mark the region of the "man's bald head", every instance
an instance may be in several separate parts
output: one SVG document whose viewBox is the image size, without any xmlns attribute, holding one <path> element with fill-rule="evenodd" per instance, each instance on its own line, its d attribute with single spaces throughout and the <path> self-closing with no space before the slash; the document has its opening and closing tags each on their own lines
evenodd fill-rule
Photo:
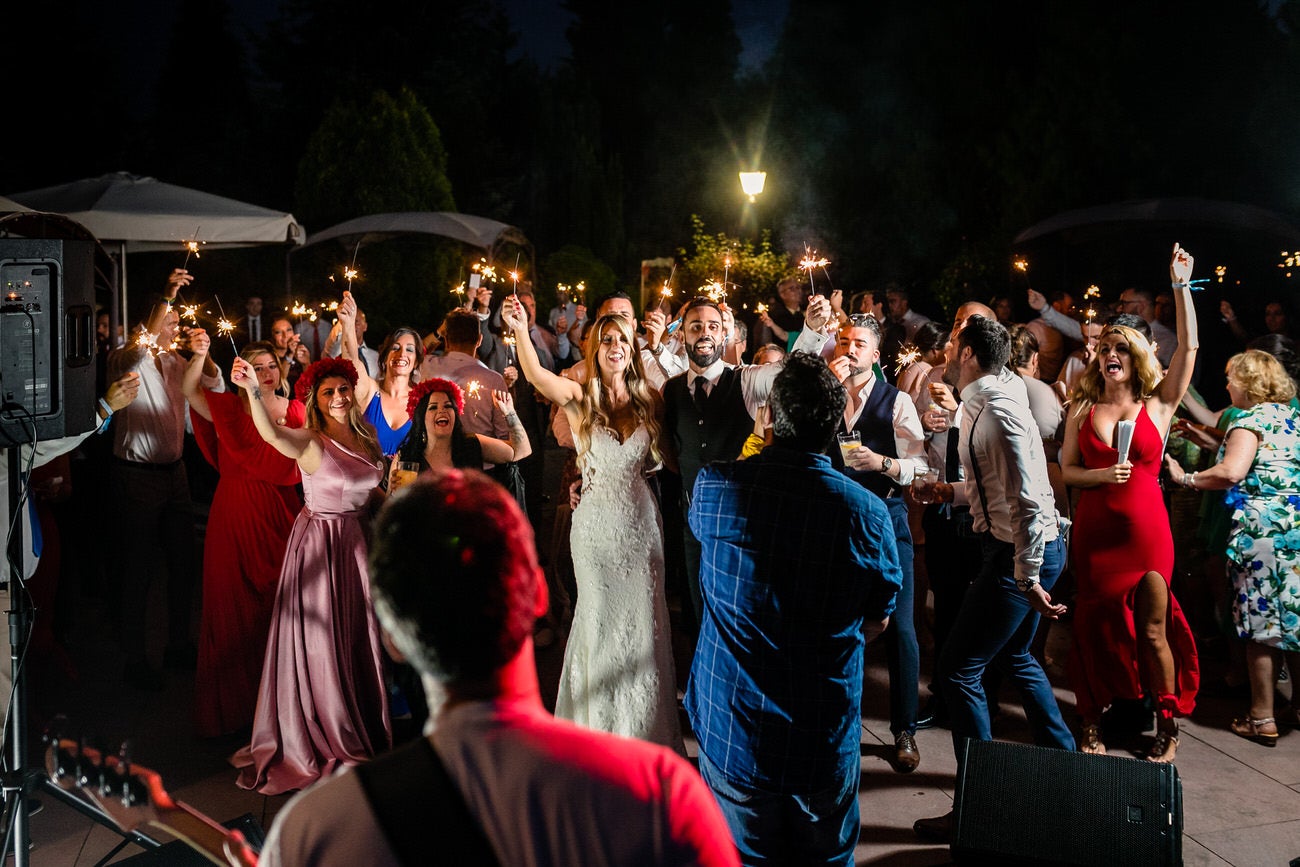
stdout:
<svg viewBox="0 0 1300 867">
<path fill-rule="evenodd" d="M 996 314 L 988 305 L 974 300 L 963 304 L 958 308 L 954 317 L 953 335 L 963 329 L 970 316 L 979 315 L 996 321 Z"/>
</svg>

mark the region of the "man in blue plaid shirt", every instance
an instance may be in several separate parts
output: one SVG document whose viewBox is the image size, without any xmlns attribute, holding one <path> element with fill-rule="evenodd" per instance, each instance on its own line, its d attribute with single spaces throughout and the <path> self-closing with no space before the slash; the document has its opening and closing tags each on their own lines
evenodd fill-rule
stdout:
<svg viewBox="0 0 1300 867">
<path fill-rule="evenodd" d="M 825 452 L 845 408 L 846 393 L 821 357 L 794 352 L 772 386 L 774 443 L 749 460 L 711 464 L 698 475 L 689 514 L 690 527 L 702 544 L 701 581 L 704 617 L 687 689 L 686 706 L 700 749 L 700 771 L 720 804 L 745 863 L 851 865 L 859 833 L 860 719 L 864 644 L 885 629 L 902 579 L 891 524 L 884 501 L 833 468 Z"/>
</svg>

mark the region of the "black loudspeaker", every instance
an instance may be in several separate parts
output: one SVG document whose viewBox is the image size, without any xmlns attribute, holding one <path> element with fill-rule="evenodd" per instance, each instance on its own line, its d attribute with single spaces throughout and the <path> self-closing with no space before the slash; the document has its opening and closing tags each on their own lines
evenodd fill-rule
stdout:
<svg viewBox="0 0 1300 867">
<path fill-rule="evenodd" d="M 1182 865 L 1182 786 L 1174 765 L 1110 756 L 1099 756 L 1007 742 L 967 740 L 961 752 L 954 804 L 952 856 L 960 864 L 1033 864 L 1108 867 L 1115 865 Z"/>
<path fill-rule="evenodd" d="M 93 266 L 94 246 L 92 241 L 2 238 L 0 245 L 0 447 L 83 434 L 96 426 L 95 357 Z"/>
</svg>

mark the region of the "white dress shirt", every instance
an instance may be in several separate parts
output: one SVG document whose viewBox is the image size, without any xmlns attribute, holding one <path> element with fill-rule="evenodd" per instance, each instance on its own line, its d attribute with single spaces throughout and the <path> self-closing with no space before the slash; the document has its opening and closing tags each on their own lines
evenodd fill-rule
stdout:
<svg viewBox="0 0 1300 867">
<path fill-rule="evenodd" d="M 910 486 L 917 472 L 923 472 L 927 467 L 925 433 L 915 406 L 907 393 L 899 391 L 895 397 L 892 415 L 896 456 L 895 461 L 899 468 L 899 475 L 896 482 L 899 486 Z M 846 407 L 844 415 L 846 430 L 852 430 L 857 423 L 877 381 L 873 374 L 856 391 L 849 385 L 850 400 Z"/>
<path fill-rule="evenodd" d="M 966 478 L 965 488 L 975 531 L 987 531 L 1000 541 L 1015 545 L 1015 578 L 1024 580 L 1039 577 L 1046 543 L 1058 538 L 1059 521 L 1039 430 L 1029 410 L 1023 381 L 1011 371 L 983 376 L 962 390 L 963 421 L 960 433 L 959 452 Z"/>
<path fill-rule="evenodd" d="M 759 405 L 767 402 L 771 391 L 773 381 L 783 368 L 783 363 L 758 365 L 747 364 L 738 366 L 741 376 L 741 387 L 746 408 L 751 418 L 756 418 Z M 699 374 L 688 370 L 687 377 L 688 392 L 694 395 L 697 379 L 703 378 L 706 383 L 706 394 L 710 393 L 724 371 L 732 366 L 719 359 Z M 803 351 L 819 355 L 824 345 L 830 341 L 829 336 L 805 327 L 799 333 L 792 351 Z"/>
</svg>

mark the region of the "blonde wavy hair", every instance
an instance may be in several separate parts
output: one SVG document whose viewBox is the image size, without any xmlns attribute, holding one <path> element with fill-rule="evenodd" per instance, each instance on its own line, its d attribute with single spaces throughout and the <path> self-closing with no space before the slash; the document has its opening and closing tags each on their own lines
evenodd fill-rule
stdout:
<svg viewBox="0 0 1300 867">
<path fill-rule="evenodd" d="M 1141 333 L 1127 326 L 1111 325 L 1104 328 L 1098 338 L 1099 345 L 1109 334 L 1118 334 L 1128 343 L 1133 372 L 1130 382 L 1134 397 L 1140 401 L 1145 400 L 1153 395 L 1164 374 L 1151 342 Z M 1076 415 L 1080 415 L 1098 403 L 1104 391 L 1104 379 L 1100 370 L 1100 353 L 1098 353 L 1080 376 L 1072 392 L 1070 403 Z"/>
<path fill-rule="evenodd" d="M 1251 405 L 1263 403 L 1288 403 L 1296 394 L 1295 384 L 1282 365 L 1274 356 L 1260 350 L 1249 349 L 1230 358 L 1226 366 L 1227 379 L 1240 389 Z"/>
<path fill-rule="evenodd" d="M 318 394 L 323 383 L 329 379 L 339 378 L 349 382 L 353 389 L 353 400 L 348 413 L 347 424 L 368 456 L 374 461 L 378 461 L 383 457 L 377 434 L 373 426 L 367 421 L 359 408 L 355 396 L 356 379 L 351 379 L 341 372 L 327 372 L 316 380 L 304 397 L 305 415 L 305 427 L 314 431 L 324 433 L 326 426 L 326 414 L 318 402 Z"/>
<path fill-rule="evenodd" d="M 634 332 L 630 323 L 623 316 L 606 314 L 595 321 L 586 336 L 584 350 L 587 361 L 586 377 L 582 385 L 580 420 L 576 433 L 578 459 L 580 464 L 585 463 L 585 455 L 590 448 L 592 431 L 598 426 L 616 432 L 600 375 L 598 353 L 603 333 L 609 325 L 614 325 L 620 336 L 627 340 L 630 362 L 624 373 L 634 415 L 639 423 L 646 426 L 651 439 L 651 457 L 656 463 L 663 459 L 658 447 L 661 428 L 655 410 L 655 394 L 646 378 Z"/>
</svg>

